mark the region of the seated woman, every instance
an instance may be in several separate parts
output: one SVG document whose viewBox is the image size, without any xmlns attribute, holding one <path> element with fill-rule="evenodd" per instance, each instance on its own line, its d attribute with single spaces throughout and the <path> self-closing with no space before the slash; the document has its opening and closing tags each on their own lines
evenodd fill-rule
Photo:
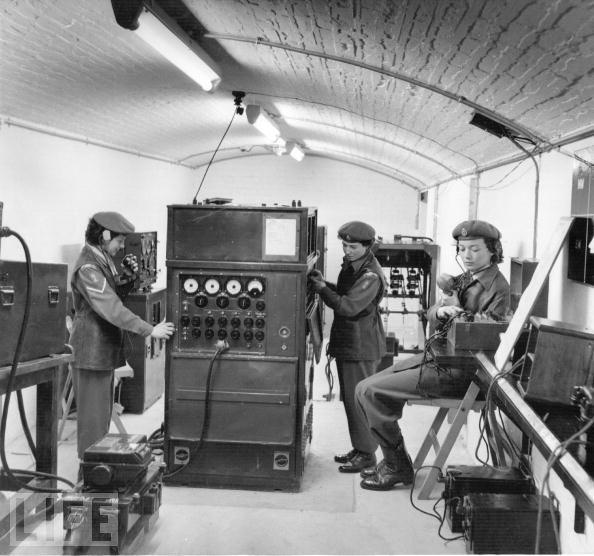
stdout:
<svg viewBox="0 0 594 556">
<path fill-rule="evenodd" d="M 388 490 L 400 483 L 407 485 L 412 483 L 414 474 L 410 457 L 407 452 L 398 422 L 408 399 L 417 399 L 425 397 L 445 397 L 462 398 L 470 383 L 474 373 L 466 369 L 447 368 L 447 372 L 429 365 L 423 365 L 425 354 L 418 354 L 360 382 L 357 386 L 355 396 L 358 418 L 364 422 L 382 449 L 383 459 L 376 467 L 362 470 L 362 488 L 374 490 Z M 429 331 L 440 330 L 450 319 L 463 312 L 475 314 L 482 313 L 496 320 L 503 320 L 509 308 L 509 284 L 496 265 L 503 260 L 500 231 L 489 223 L 481 220 L 463 221 L 453 229 L 452 235 L 457 242 L 457 251 L 467 271 L 453 280 L 460 304 L 446 304 L 443 299 L 428 310 Z"/>
</svg>

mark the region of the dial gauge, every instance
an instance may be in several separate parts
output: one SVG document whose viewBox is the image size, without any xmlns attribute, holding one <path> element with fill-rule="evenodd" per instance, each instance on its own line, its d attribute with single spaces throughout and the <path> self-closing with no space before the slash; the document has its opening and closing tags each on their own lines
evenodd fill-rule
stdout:
<svg viewBox="0 0 594 556">
<path fill-rule="evenodd" d="M 191 294 L 195 293 L 198 289 L 198 283 L 196 279 L 192 278 L 187 278 L 183 283 L 183 288 L 186 293 Z"/>
<path fill-rule="evenodd" d="M 247 287 L 248 293 L 253 297 L 257 297 L 261 295 L 264 289 L 264 285 L 260 279 L 253 279 L 248 282 Z"/>
<path fill-rule="evenodd" d="M 235 279 L 229 279 L 226 283 L 225 288 L 228 294 L 232 296 L 234 296 L 240 293 L 241 289 L 241 284 L 239 280 Z"/>
<path fill-rule="evenodd" d="M 220 289 L 220 285 L 219 281 L 215 278 L 208 278 L 204 284 L 204 288 L 207 293 L 211 295 L 214 295 L 218 293 Z"/>
</svg>

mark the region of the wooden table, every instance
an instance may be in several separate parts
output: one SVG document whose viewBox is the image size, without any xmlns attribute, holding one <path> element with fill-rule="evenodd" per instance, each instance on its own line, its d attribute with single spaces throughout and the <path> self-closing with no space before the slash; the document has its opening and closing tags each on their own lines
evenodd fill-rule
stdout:
<svg viewBox="0 0 594 556">
<path fill-rule="evenodd" d="M 61 404 L 60 395 L 60 384 L 61 374 L 66 365 L 73 360 L 73 356 L 69 354 L 58 354 L 24 362 L 18 365 L 14 383 L 13 392 L 27 387 L 36 386 L 37 390 L 36 409 L 36 470 L 41 472 L 55 474 L 57 470 L 58 440 L 57 435 Z M 15 523 L 11 512 L 18 511 L 7 502 L 0 504 L 0 538 L 4 536 Z M 6 395 L 11 366 L 0 367 L 0 395 Z M 19 486 L 14 484 L 6 475 L 0 475 L 0 490 L 12 491 L 19 490 Z M 23 491 L 24 495 L 19 494 L 19 500 L 23 505 L 28 496 L 40 495 L 36 493 Z M 56 481 L 43 481 L 46 486 L 56 487 Z M 20 476 L 16 474 L 24 483 L 31 480 L 30 476 Z M 37 480 L 36 486 L 41 486 Z M 11 399 L 15 404 L 17 400 Z"/>
</svg>

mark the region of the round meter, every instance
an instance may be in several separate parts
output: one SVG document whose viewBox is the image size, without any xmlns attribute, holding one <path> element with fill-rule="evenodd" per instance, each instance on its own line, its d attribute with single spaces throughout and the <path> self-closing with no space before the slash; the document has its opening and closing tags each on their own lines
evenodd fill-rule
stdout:
<svg viewBox="0 0 594 556">
<path fill-rule="evenodd" d="M 234 279 L 229 279 L 226 283 L 225 288 L 228 294 L 232 296 L 234 296 L 238 295 L 241 291 L 241 284 L 239 280 L 232 278 Z"/>
<path fill-rule="evenodd" d="M 263 282 L 259 279 L 253 279 L 248 282 L 247 286 L 247 290 L 251 297 L 259 297 L 263 293 L 264 287 Z"/>
<path fill-rule="evenodd" d="M 219 281 L 215 278 L 210 278 L 205 281 L 204 288 L 207 294 L 214 295 L 218 293 L 220 289 L 220 285 Z"/>
<path fill-rule="evenodd" d="M 183 287 L 184 291 L 188 294 L 192 294 L 196 292 L 198 289 L 198 281 L 194 278 L 187 278 L 183 283 Z"/>
</svg>

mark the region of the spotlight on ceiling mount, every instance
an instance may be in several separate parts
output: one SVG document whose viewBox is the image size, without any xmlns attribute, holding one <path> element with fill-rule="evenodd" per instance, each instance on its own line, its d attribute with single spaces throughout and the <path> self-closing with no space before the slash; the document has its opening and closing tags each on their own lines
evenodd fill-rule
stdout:
<svg viewBox="0 0 594 556">
<path fill-rule="evenodd" d="M 293 141 L 289 141 L 286 145 L 286 150 L 287 154 L 299 162 L 303 160 L 305 155 L 304 151 L 301 148 L 298 144 Z"/>
<path fill-rule="evenodd" d="M 260 105 L 250 104 L 246 108 L 246 116 L 249 123 L 253 125 L 257 129 L 271 141 L 278 143 L 282 142 L 283 147 L 285 143 L 281 136 L 280 130 L 267 113 L 262 109 Z"/>
<path fill-rule="evenodd" d="M 151 0 L 111 0 L 115 18 L 118 24 L 124 28 L 133 31 L 148 44 L 181 70 L 197 83 L 206 91 L 213 91 L 221 81 L 220 72 L 208 54 L 179 27 L 176 22 Z"/>
</svg>

